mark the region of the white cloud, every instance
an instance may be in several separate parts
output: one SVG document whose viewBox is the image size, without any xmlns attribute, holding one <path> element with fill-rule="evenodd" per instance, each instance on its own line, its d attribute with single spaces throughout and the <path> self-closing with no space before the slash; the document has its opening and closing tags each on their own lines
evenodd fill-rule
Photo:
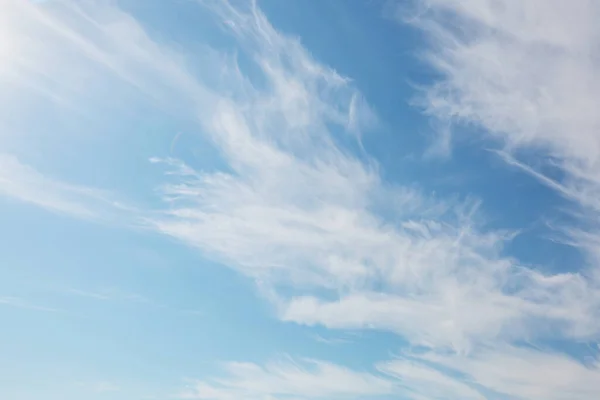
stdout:
<svg viewBox="0 0 600 400">
<path fill-rule="evenodd" d="M 349 105 L 356 92 L 348 81 L 318 64 L 297 42 L 274 31 L 257 9 L 246 15 L 221 3 L 213 3 L 219 15 L 250 50 L 266 79 L 264 86 L 254 86 L 236 65 L 226 69 L 239 71 L 244 91 L 219 101 L 211 118 L 201 121 L 234 172 L 199 173 L 173 160 L 165 160 L 180 181 L 163 187 L 171 206 L 168 216 L 155 222 L 158 230 L 179 238 L 265 283 L 291 285 L 302 290 L 305 296 L 288 298 L 280 293 L 273 296 L 285 320 L 338 328 L 375 328 L 395 331 L 416 343 L 468 352 L 473 345 L 500 340 L 533 339 L 546 336 L 589 338 L 598 334 L 597 313 L 598 295 L 593 285 L 578 275 L 543 276 L 502 255 L 502 244 L 511 238 L 510 233 L 481 231 L 477 223 L 477 207 L 470 204 L 436 202 L 411 189 L 391 187 L 382 181 L 374 162 L 357 160 L 337 144 L 335 123 L 344 127 Z M 330 290 L 326 300 L 315 295 L 321 288 Z"/>
<path fill-rule="evenodd" d="M 282 361 L 270 363 L 264 366 L 251 363 L 227 363 L 224 367 L 229 376 L 211 381 L 201 381 L 192 383 L 179 397 L 187 399 L 216 400 L 232 400 L 236 399 L 263 400 L 292 399 L 296 400 L 311 399 L 340 399 L 361 397 L 368 398 L 391 394 L 395 391 L 393 382 L 385 378 L 364 372 L 358 372 L 336 365 L 320 361 L 311 361 L 297 362 L 287 359 Z"/>
<path fill-rule="evenodd" d="M 132 100 L 132 90 L 146 97 L 165 112 L 181 115 L 201 106 L 211 108 L 210 95 L 204 86 L 199 84 L 185 67 L 186 56 L 153 40 L 141 24 L 133 17 L 111 4 L 99 1 L 81 2 L 70 1 L 53 3 L 41 7 L 29 1 L 4 0 L 3 4 L 3 26 L 4 40 L 10 44 L 10 56 L 0 63 L 0 83 L 5 90 L 12 95 L 14 103 L 25 102 L 33 96 L 41 96 L 66 107 L 75 113 L 93 113 L 99 104 L 114 104 L 122 99 Z M 211 58 L 219 56 L 211 49 L 207 47 L 196 56 L 198 71 L 217 75 L 220 71 L 213 69 L 218 61 Z M 177 104 L 173 104 L 173 99 L 177 99 Z"/>
<path fill-rule="evenodd" d="M 110 213 L 120 210 L 126 210 L 125 206 L 112 199 L 109 193 L 83 186 L 69 184 L 49 178 L 31 167 L 23 164 L 13 155 L 0 154 L 0 195 L 16 199 L 20 201 L 33 204 L 51 211 L 89 220 L 97 220 L 109 217 Z"/>
<path fill-rule="evenodd" d="M 378 373 L 356 371 L 334 364 L 316 360 L 295 361 L 287 358 L 280 361 L 267 363 L 263 366 L 252 363 L 231 362 L 224 365 L 226 375 L 210 380 L 191 381 L 177 397 L 186 399 L 219 400 L 239 399 L 258 400 L 267 399 L 271 400 L 288 399 L 300 400 L 309 399 L 349 399 L 360 398 L 367 399 L 398 397 L 419 400 L 484 399 L 484 396 L 475 389 L 455 378 L 429 366 L 421 360 L 398 359 L 377 364 Z"/>
<path fill-rule="evenodd" d="M 398 384 L 414 395 L 410 396 L 417 399 L 446 400 L 461 399 L 459 400 L 477 399 L 482 400 L 486 398 L 483 395 L 473 388 L 462 382 L 422 363 L 409 360 L 400 359 L 388 362 L 379 364 L 379 370 L 389 375 L 399 379 Z"/>
<path fill-rule="evenodd" d="M 562 354 L 555 353 L 549 350 L 507 346 L 492 349 L 484 348 L 467 357 L 453 355 L 427 354 L 420 357 L 429 361 L 467 375 L 467 379 L 494 391 L 518 398 L 537 400 L 565 400 L 569 399 L 578 400 L 595 399 L 600 391 L 600 371 L 597 360 L 593 365 L 586 367 L 579 362 Z"/>
<path fill-rule="evenodd" d="M 329 345 L 340 345 L 352 343 L 352 341 L 350 338 L 342 337 L 330 337 L 332 338 L 321 336 L 323 335 L 315 334 L 310 336 L 317 342 Z"/>
<path fill-rule="evenodd" d="M 432 357 L 452 354 L 452 368 L 469 375 L 480 385 L 517 396 L 545 393 L 536 370 L 522 369 L 523 391 L 501 375 L 479 375 L 470 368 L 484 348 L 493 348 L 520 340 L 535 340 L 542 337 L 588 340 L 600 335 L 600 293 L 595 282 L 578 273 L 543 276 L 503 254 L 503 246 L 515 233 L 484 230 L 477 202 L 437 199 L 413 189 L 384 182 L 376 161 L 354 155 L 340 143 L 368 128 L 376 118 L 350 80 L 317 62 L 296 39 L 278 33 L 253 3 L 244 11 L 217 0 L 200 2 L 212 9 L 256 69 L 261 78 L 255 81 L 231 56 L 209 48 L 201 72 L 191 73 L 180 54 L 154 41 L 136 20 L 122 12 L 96 2 L 81 4 L 68 2 L 46 13 L 23 4 L 10 6 L 24 21 L 17 29 L 30 29 L 25 36 L 38 39 L 18 61 L 35 72 L 18 81 L 62 98 L 77 99 L 94 94 L 83 77 L 109 74 L 167 107 L 177 103 L 178 112 L 196 117 L 200 131 L 209 137 L 228 167 L 219 172 L 196 170 L 178 160 L 152 160 L 166 164 L 169 173 L 160 194 L 168 207 L 144 214 L 146 225 L 180 240 L 260 282 L 283 320 L 336 328 L 370 328 L 393 331 L 416 344 L 428 346 Z M 549 32 L 559 15 L 576 17 L 596 9 L 581 2 L 572 9 L 531 18 L 536 9 L 520 9 L 533 2 L 507 2 L 496 12 L 490 2 L 438 1 L 430 1 L 430 12 L 452 20 L 457 12 L 476 20 L 469 34 L 483 35 L 492 42 L 463 40 L 435 19 L 422 19 L 423 26 L 440 42 L 429 58 L 445 73 L 444 80 L 425 94 L 428 111 L 446 121 L 456 119 L 478 123 L 514 147 L 526 144 L 545 146 L 572 176 L 587 181 L 596 157 L 595 120 L 587 103 L 596 93 L 589 66 L 572 63 L 589 49 L 578 41 L 589 33 L 584 24 Z M 388 394 L 393 386 L 389 380 L 317 361 L 299 366 L 285 362 L 262 367 L 252 364 L 227 364 L 230 378 L 196 384 L 187 395 L 202 399 L 329 398 Z M 61 212 L 87 217 L 89 200 L 87 191 L 49 179 L 8 157 L 13 173 L 3 176 L 3 191 L 10 196 Z M 448 390 L 457 398 L 480 398 L 475 389 L 423 364 L 396 361 L 380 368 L 402 379 L 405 387 L 423 398 L 433 398 Z M 576 377 L 555 387 L 554 396 L 573 394 L 581 382 L 589 386 L 589 371 L 571 362 L 554 364 Z M 38 57 L 47 57 L 42 37 L 69 57 L 52 56 L 53 63 L 41 71 Z M 573 90 L 563 80 L 549 81 L 553 73 L 576 70 L 582 78 Z M 573 45 L 577 51 L 551 69 L 557 49 Z M 571 143 L 562 132 L 568 124 L 583 133 Z M 54 84 L 37 78 L 47 72 Z M 494 363 L 498 355 L 488 356 L 480 361 Z M 515 352 L 515 361 L 531 353 Z M 69 84 L 59 72 L 70 71 Z M 530 53 L 541 57 L 528 64 Z M 521 46 L 536 42 L 533 50 Z M 528 26 L 529 19 L 544 21 Z M 48 196 L 38 196 L 41 187 Z"/>
<path fill-rule="evenodd" d="M 136 293 L 124 291 L 116 288 L 105 288 L 100 290 L 94 291 L 75 289 L 68 290 L 67 293 L 73 295 L 103 301 L 121 301 L 142 304 L 149 304 L 158 305 L 145 296 Z"/>
<path fill-rule="evenodd" d="M 556 303 L 564 301 L 572 306 L 563 310 L 581 321 L 597 317 L 600 258 L 597 249 L 600 182 L 600 118 L 595 109 L 600 99 L 598 48 L 600 41 L 600 30 L 596 21 L 600 15 L 600 2 L 580 0 L 570 2 L 537 0 L 516 1 L 504 0 L 417 0 L 416 12 L 406 13 L 400 7 L 401 17 L 426 32 L 431 41 L 424 58 L 440 73 L 439 79 L 423 91 L 420 103 L 428 113 L 445 123 L 477 126 L 476 132 L 498 140 L 505 148 L 497 154 L 510 165 L 520 169 L 580 207 L 582 227 L 556 227 L 569 235 L 568 243 L 579 247 L 589 255 L 589 266 L 571 266 L 582 269 L 581 275 L 573 274 L 542 278 L 543 285 L 554 288 L 540 297 L 537 303 L 549 306 L 543 313 L 553 313 L 562 308 Z M 469 375 L 473 380 L 486 387 L 515 397 L 533 399 L 594 399 L 600 391 L 597 365 L 585 367 L 580 362 L 548 350 L 501 346 L 481 349 L 463 358 L 455 355 L 430 357 Z M 600 327 L 595 323 L 586 326 L 573 327 L 566 337 L 585 331 L 589 338 L 597 338 Z M 545 174 L 548 169 L 554 171 L 552 177 Z M 590 307 L 577 308 L 585 303 Z"/>
<path fill-rule="evenodd" d="M 423 12 L 411 20 L 432 36 L 433 44 L 427 54 L 427 60 L 441 72 L 442 78 L 426 92 L 425 105 L 431 114 L 444 118 L 479 124 L 492 134 L 507 140 L 511 146 L 539 146 L 548 148 L 556 157 L 573 158 L 589 164 L 596 163 L 600 154 L 599 120 L 594 107 L 600 95 L 600 87 L 598 83 L 595 53 L 600 36 L 600 30 L 595 21 L 600 12 L 600 6 L 596 1 L 579 0 L 566 3 L 560 0 L 529 0 L 523 1 L 501 0 L 417 0 Z"/>
<path fill-rule="evenodd" d="M 423 92 L 420 101 L 427 113 L 443 121 L 478 126 L 480 132 L 502 142 L 505 147 L 503 158 L 594 214 L 586 217 L 598 222 L 600 186 L 600 117 L 595 109 L 600 97 L 600 81 L 598 51 L 600 43 L 600 29 L 596 21 L 600 15 L 600 3 L 588 0 L 565 1 L 557 0 L 527 0 L 523 1 L 501 0 L 416 0 L 419 11 L 406 19 L 425 31 L 431 40 L 431 45 L 425 53 L 425 58 L 440 74 L 440 78 Z M 526 165 L 520 158 L 562 173 L 551 179 L 540 170 Z"/>
<path fill-rule="evenodd" d="M 168 159 L 173 174 L 181 176 L 179 182 L 165 186 L 164 192 L 172 207 L 167 218 L 157 221 L 157 229 L 188 242 L 265 284 L 291 286 L 303 295 L 290 297 L 276 289 L 272 296 L 284 320 L 336 328 L 374 328 L 394 331 L 416 344 L 468 354 L 485 345 L 551 337 L 590 339 L 598 336 L 599 293 L 594 283 L 578 273 L 544 276 L 502 255 L 502 244 L 511 238 L 511 233 L 482 231 L 478 226 L 477 208 L 469 204 L 436 202 L 411 189 L 392 187 L 381 181 L 376 164 L 353 157 L 339 147 L 331 115 L 348 115 L 348 110 L 339 112 L 353 94 L 351 83 L 327 72 L 292 40 L 276 33 L 257 10 L 242 16 L 226 6 L 218 12 L 239 37 L 250 38 L 267 84 L 260 88 L 243 81 L 251 95 L 222 99 L 212 119 L 203 123 L 225 155 L 234 173 L 202 173 Z M 573 386 L 557 387 L 557 393 L 569 393 Z M 291 65 L 280 62 L 287 57 L 297 61 Z M 451 382 L 438 382 L 442 389 Z M 541 384 L 531 376 L 533 386 Z M 472 396 L 479 395 L 464 388 Z"/>
<path fill-rule="evenodd" d="M 32 303 L 23 299 L 18 297 L 9 296 L 0 297 L 0 305 L 31 310 L 56 313 L 54 312 L 63 312 L 61 310 L 43 305 L 32 304 Z"/>
</svg>

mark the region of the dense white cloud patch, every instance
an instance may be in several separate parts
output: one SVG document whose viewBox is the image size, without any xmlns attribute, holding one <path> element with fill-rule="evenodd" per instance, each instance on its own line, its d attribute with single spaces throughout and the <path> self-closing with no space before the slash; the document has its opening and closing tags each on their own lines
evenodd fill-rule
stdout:
<svg viewBox="0 0 600 400">
<path fill-rule="evenodd" d="M 504 253 L 503 246 L 515 233 L 485 230 L 477 201 L 438 199 L 414 189 L 384 181 L 375 160 L 357 156 L 340 143 L 364 133 L 377 119 L 352 82 L 314 59 L 298 40 L 277 32 L 253 2 L 241 10 L 224 1 L 199 1 L 213 12 L 260 74 L 256 81 L 229 52 L 207 47 L 203 65 L 192 73 L 178 52 L 153 40 L 133 17 L 99 2 L 69 2 L 42 10 L 24 2 L 7 2 L 13 21 L 3 27 L 13 36 L 33 41 L 33 46 L 19 46 L 18 68 L 9 69 L 16 82 L 68 107 L 98 92 L 96 87 L 77 87 L 89 75 L 133 89 L 155 100 L 164 109 L 196 118 L 199 132 L 210 139 L 228 167 L 218 172 L 197 170 L 177 159 L 153 159 L 169 171 L 159 192 L 165 208 L 138 211 L 145 226 L 183 241 L 259 282 L 282 320 L 334 328 L 390 330 L 428 352 L 378 365 L 383 376 L 356 372 L 327 363 L 227 364 L 227 376 L 213 382 L 201 381 L 184 394 L 201 399 L 256 399 L 361 398 L 405 391 L 415 398 L 483 398 L 472 384 L 509 396 L 537 399 L 588 399 L 596 388 L 597 366 L 584 366 L 563 355 L 518 347 L 514 343 L 539 339 L 594 340 L 600 335 L 600 294 L 597 281 L 581 273 L 545 275 L 524 266 Z M 509 144 L 505 154 L 525 144 L 545 148 L 568 174 L 566 182 L 548 181 L 579 199 L 593 199 L 596 162 L 596 118 L 589 109 L 596 92 L 591 78 L 595 47 L 584 41 L 595 37 L 595 27 L 587 22 L 597 6 L 587 1 L 561 11 L 558 2 L 446 1 L 420 2 L 427 7 L 415 22 L 431 33 L 435 46 L 428 59 L 443 72 L 442 80 L 424 94 L 428 112 L 444 120 L 476 123 Z M 81 190 L 47 178 L 6 157 L 0 189 L 5 194 L 54 210 L 88 210 L 88 199 L 79 197 Z M 565 374 L 551 383 L 541 381 L 536 363 L 546 362 Z M 572 232 L 587 249 L 594 249 L 595 235 Z M 44 71 L 38 67 L 51 51 L 68 57 L 54 57 Z M 48 195 L 43 202 L 31 192 L 42 185 Z M 575 72 L 579 81 L 571 89 L 565 77 Z M 459 30 L 456 22 L 470 22 Z M 570 22 L 584 15 L 581 24 Z M 18 179 L 25 171 L 31 179 Z"/>
</svg>

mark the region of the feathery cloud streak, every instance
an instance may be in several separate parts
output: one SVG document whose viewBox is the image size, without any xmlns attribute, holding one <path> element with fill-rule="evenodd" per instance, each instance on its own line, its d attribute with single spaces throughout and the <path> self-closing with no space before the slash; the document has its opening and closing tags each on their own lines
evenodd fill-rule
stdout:
<svg viewBox="0 0 600 400">
<path fill-rule="evenodd" d="M 22 164 L 15 156 L 0 153 L 0 194 L 12 198 L 41 207 L 54 212 L 88 220 L 108 220 L 126 210 L 126 206 L 113 199 L 110 193 L 100 190 L 84 186 L 70 184 L 55 180 L 26 165 Z"/>
<path fill-rule="evenodd" d="M 187 399 L 224 400 L 243 398 L 249 400 L 271 398 L 313 399 L 328 398 L 332 399 L 353 398 L 358 395 L 364 398 L 374 398 L 379 396 L 393 393 L 394 389 L 393 383 L 385 378 L 366 373 L 357 372 L 332 364 L 319 361 L 311 361 L 300 363 L 289 360 L 285 360 L 278 362 L 273 362 L 263 367 L 255 364 L 247 363 L 226 363 L 225 368 L 229 376 L 211 383 L 203 381 L 192 383 L 189 388 L 180 396 Z"/>
<path fill-rule="evenodd" d="M 399 359 L 378 364 L 376 372 L 357 372 L 341 366 L 321 361 L 313 360 L 296 361 L 285 357 L 282 361 L 271 362 L 263 366 L 250 363 L 226 363 L 225 368 L 228 377 L 211 381 L 201 381 L 193 382 L 178 397 L 189 399 L 216 400 L 225 400 L 241 398 L 252 400 L 257 399 L 341 399 L 356 398 L 375 399 L 401 395 L 411 399 L 484 399 L 481 394 L 466 384 L 457 381 L 420 362 Z"/>
</svg>

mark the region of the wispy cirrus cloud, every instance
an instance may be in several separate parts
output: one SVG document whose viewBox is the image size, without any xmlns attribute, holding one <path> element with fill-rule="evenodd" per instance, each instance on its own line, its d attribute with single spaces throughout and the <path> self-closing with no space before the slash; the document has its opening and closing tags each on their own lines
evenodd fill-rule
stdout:
<svg viewBox="0 0 600 400">
<path fill-rule="evenodd" d="M 331 111 L 315 112 L 309 104 L 322 104 L 322 89 L 316 90 L 314 80 L 332 85 L 327 94 L 340 87 L 338 76 L 324 80 L 312 71 L 323 71 L 309 55 L 293 46 L 273 46 L 283 40 L 255 9 L 241 19 L 228 6 L 218 11 L 240 36 L 264 39 L 266 50 L 255 47 L 267 82 L 267 90 L 258 91 L 260 101 L 246 97 L 228 98 L 206 126 L 235 172 L 208 174 L 168 161 L 180 181 L 162 189 L 172 207 L 167 218 L 157 221 L 158 229 L 196 246 L 260 281 L 301 287 L 302 296 L 290 296 L 280 292 L 274 299 L 282 319 L 303 324 L 319 324 L 330 328 L 379 329 L 394 331 L 414 344 L 426 346 L 437 351 L 470 354 L 482 346 L 496 346 L 517 341 L 550 338 L 593 340 L 598 334 L 597 314 L 599 299 L 595 283 L 579 273 L 544 275 L 503 254 L 503 244 L 513 236 L 508 232 L 484 231 L 479 223 L 475 204 L 437 202 L 413 190 L 393 187 L 381 180 L 375 164 L 344 153 L 335 141 L 335 130 L 326 129 Z M 300 91 L 314 101 L 291 103 L 281 96 Z M 295 106 L 294 115 L 313 115 L 299 126 L 297 119 L 281 119 Z M 299 144 L 287 142 L 287 133 L 299 134 L 303 141 Z M 286 56 L 299 60 L 292 67 L 278 62 Z M 271 108 L 256 110 L 251 105 L 270 104 Z M 382 210 L 392 211 L 393 218 L 383 218 Z M 335 107 L 349 102 L 328 100 Z M 264 121 L 278 121 L 275 130 Z M 556 388 L 566 394 L 572 387 Z M 314 150 L 309 154 L 303 153 L 307 145 Z M 356 90 L 346 82 L 346 91 Z M 290 85 L 290 90 L 281 90 L 283 84 Z M 321 298 L 322 289 L 331 291 Z M 316 139 L 311 132 L 321 132 Z M 308 134 L 298 127 L 309 128 Z M 289 75 L 289 82 L 280 79 Z"/>
<path fill-rule="evenodd" d="M 485 399 L 483 395 L 474 388 L 431 367 L 419 360 L 399 359 L 379 363 L 373 372 L 351 370 L 342 366 L 317 360 L 296 360 L 285 358 L 279 361 L 271 362 L 264 365 L 234 362 L 224 364 L 225 375 L 211 380 L 205 380 L 190 382 L 185 390 L 175 397 L 186 399 L 223 400 L 242 398 L 251 400 L 258 399 L 347 399 L 351 398 L 372 399 L 398 397 L 418 400 L 427 399 L 435 400 L 458 399 Z"/>
<path fill-rule="evenodd" d="M 423 52 L 424 58 L 441 76 L 435 83 L 424 88 L 418 101 L 426 112 L 444 122 L 478 126 L 482 134 L 502 142 L 504 159 L 595 215 L 587 215 L 597 222 L 599 207 L 597 201 L 600 188 L 600 119 L 594 107 L 600 98 L 597 49 L 600 42 L 600 30 L 595 22 L 600 12 L 600 5 L 595 1 L 580 0 L 571 2 L 531 0 L 521 2 L 482 0 L 459 1 L 451 0 L 416 0 L 416 12 L 398 8 L 401 18 L 422 29 L 430 39 L 430 46 Z M 534 162 L 535 168 L 525 164 Z"/>
<path fill-rule="evenodd" d="M 217 400 L 224 400 L 244 398 L 249 400 L 270 399 L 340 399 L 361 397 L 362 398 L 374 398 L 395 393 L 394 383 L 387 378 L 369 373 L 353 371 L 347 368 L 326 362 L 312 360 L 297 362 L 290 359 L 286 359 L 281 361 L 268 363 L 265 367 L 251 363 L 228 363 L 223 366 L 227 375 L 214 381 L 204 381 L 194 382 L 177 397 L 188 399 Z"/>
<path fill-rule="evenodd" d="M 194 309 L 176 307 L 156 300 L 145 295 L 112 287 L 106 287 L 93 290 L 71 289 L 64 291 L 64 294 L 94 301 L 105 302 L 119 307 L 125 304 L 135 305 L 148 307 L 152 309 L 170 312 L 184 316 L 202 316 L 205 311 Z"/>
<path fill-rule="evenodd" d="M 162 207 L 149 207 L 139 216 L 148 228 L 169 235 L 261 283 L 282 321 L 340 329 L 374 329 L 390 331 L 429 351 L 423 362 L 402 360 L 380 365 L 381 371 L 401 379 L 414 398 L 444 398 L 442 393 L 452 393 L 453 398 L 482 398 L 464 377 L 491 391 L 529 398 L 567 398 L 575 393 L 582 398 L 591 392 L 596 371 L 554 354 L 524 350 L 515 344 L 543 339 L 594 340 L 600 335 L 600 292 L 595 281 L 580 273 L 546 275 L 524 266 L 503 251 L 515 233 L 485 229 L 480 203 L 472 200 L 440 199 L 414 188 L 384 181 L 376 160 L 357 155 L 345 143 L 371 128 L 377 117 L 350 80 L 315 60 L 298 40 L 277 32 L 254 2 L 241 9 L 223 1 L 199 1 L 212 12 L 237 43 L 236 48 L 254 68 L 250 74 L 229 51 L 208 48 L 209 60 L 200 71 L 191 72 L 181 54 L 154 40 L 134 18 L 115 8 L 95 2 L 80 5 L 70 1 L 46 12 L 26 5 L 13 5 L 25 22 L 19 29 L 31 28 L 27 37 L 49 34 L 53 47 L 69 54 L 47 70 L 54 81 L 63 69 L 93 76 L 101 69 L 124 86 L 131 87 L 167 108 L 176 103 L 180 112 L 197 120 L 199 133 L 209 138 L 225 165 L 220 171 L 197 169 L 179 159 L 152 159 L 166 169 L 165 183 L 159 190 Z M 455 119 L 479 123 L 514 147 L 532 144 L 546 145 L 557 159 L 578 161 L 561 164 L 568 171 L 588 171 L 594 156 L 594 120 L 586 110 L 554 115 L 581 127 L 586 136 L 577 143 L 569 143 L 561 128 L 549 115 L 560 109 L 567 90 L 560 81 L 549 84 L 547 93 L 538 93 L 545 71 L 530 82 L 520 74 L 544 65 L 538 60 L 527 66 L 528 48 L 513 49 L 505 43 L 551 41 L 536 49 L 545 58 L 589 33 L 580 27 L 548 32 L 557 14 L 542 15 L 543 24 L 530 27 L 524 9 L 510 2 L 496 14 L 487 1 L 458 2 L 441 0 L 428 2 L 428 12 L 419 21 L 438 42 L 429 59 L 445 73 L 443 80 L 424 94 L 428 112 L 446 121 Z M 227 364 L 227 377 L 194 385 L 186 395 L 201 399 L 266 398 L 347 398 L 391 394 L 398 385 L 391 378 L 359 373 L 320 361 L 300 366 L 287 362 L 264 366 L 242 363 Z M 507 365 L 540 357 L 573 376 L 548 390 L 533 368 L 523 368 L 515 385 L 516 377 L 493 367 L 503 348 L 514 350 Z M 86 217 L 77 189 L 54 181 L 48 192 L 54 201 L 38 200 L 20 180 L 9 187 L 13 196 L 54 210 L 82 209 L 72 214 Z M 57 80 L 60 98 L 77 98 L 94 94 Z M 473 31 L 457 33 L 443 24 L 456 18 L 475 19 Z M 470 59 L 482 43 L 462 38 L 466 33 L 492 38 L 482 57 Z M 50 89 L 36 72 L 20 79 L 31 87 Z M 32 187 L 42 186 L 48 179 L 26 169 L 35 178 Z M 515 69 L 501 72 L 498 60 L 510 60 Z M 48 56 L 39 43 L 30 49 L 38 57 Z M 584 14 L 595 10 L 582 6 L 571 11 Z M 498 58 L 497 50 L 507 49 L 509 58 Z M 583 84 L 577 90 L 586 96 L 591 88 Z M 582 80 L 592 72 L 584 67 Z M 562 62 L 555 68 L 570 70 Z M 582 44 L 573 44 L 583 54 Z M 27 66 L 36 68 L 29 57 Z M 519 86 L 523 92 L 510 93 Z"/>
<path fill-rule="evenodd" d="M 4 69 L 0 70 L 0 77 L 10 83 L 6 88 L 17 87 L 25 90 L 14 92 L 15 101 L 32 94 L 46 97 L 65 106 L 78 108 L 81 104 L 88 108 L 103 102 L 115 101 L 115 96 L 133 89 L 150 98 L 166 110 L 168 99 L 179 98 L 179 107 L 183 107 L 190 98 L 198 102 L 204 89 L 181 67 L 184 58 L 179 53 L 157 43 L 150 38 L 140 23 L 131 16 L 110 4 L 98 2 L 55 2 L 42 6 L 26 1 L 3 0 L 4 18 L 3 31 L 7 40 L 11 43 L 10 62 L 3 63 Z M 116 83 L 109 97 L 103 89 L 103 84 Z M 206 56 L 210 57 L 210 49 L 206 50 Z"/>
<path fill-rule="evenodd" d="M 512 398 L 562 400 L 573 399 L 582 400 L 593 399 L 600 390 L 600 372 L 597 362 L 597 350 L 590 349 L 590 357 L 593 361 L 591 365 L 586 365 L 570 357 L 547 348 L 501 346 L 497 348 L 482 348 L 467 357 L 448 354 L 429 354 L 421 355 L 421 360 L 426 360 L 466 375 L 467 380 L 500 393 L 504 393 Z"/>
<path fill-rule="evenodd" d="M 153 304 L 153 301 L 142 295 L 137 293 L 129 292 L 114 288 L 107 288 L 93 291 L 77 289 L 71 289 L 67 291 L 68 294 L 81 297 L 103 301 L 121 301 L 144 304 Z"/>
<path fill-rule="evenodd" d="M 399 14 L 422 29 L 430 36 L 431 46 L 424 51 L 425 59 L 441 73 L 441 79 L 424 92 L 423 103 L 428 113 L 452 121 L 475 123 L 485 128 L 488 133 L 504 140 L 513 148 L 523 146 L 535 146 L 549 150 L 553 155 L 562 159 L 574 159 L 593 164 L 600 154 L 598 148 L 598 118 L 593 107 L 600 93 L 596 77 L 594 50 L 599 39 L 598 28 L 594 21 L 600 10 L 596 2 L 584 0 L 571 2 L 531 0 L 521 2 L 484 0 L 416 0 L 417 12 Z"/>
<path fill-rule="evenodd" d="M 0 305 L 17 308 L 26 309 L 37 311 L 56 313 L 57 312 L 64 312 L 62 310 L 44 305 L 35 304 L 20 297 L 8 296 L 0 297 Z"/>
<path fill-rule="evenodd" d="M 476 389 L 461 381 L 455 377 L 450 376 L 423 363 L 417 362 L 407 359 L 398 359 L 378 364 L 378 369 L 382 372 L 397 379 L 396 385 L 399 387 L 399 392 L 404 392 L 409 398 L 416 399 L 435 399 L 444 400 L 463 399 L 475 399 L 482 400 L 486 397 Z"/>
<path fill-rule="evenodd" d="M 116 200 L 111 199 L 112 193 L 84 186 L 69 184 L 49 177 L 29 166 L 21 163 L 14 155 L 0 154 L 0 195 L 38 206 L 54 212 L 88 220 L 100 220 L 127 208 Z"/>
</svg>

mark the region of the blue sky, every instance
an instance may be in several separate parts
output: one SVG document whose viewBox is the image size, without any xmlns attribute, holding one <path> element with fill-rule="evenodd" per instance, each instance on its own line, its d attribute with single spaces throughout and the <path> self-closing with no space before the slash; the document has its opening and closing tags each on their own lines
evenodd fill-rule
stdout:
<svg viewBox="0 0 600 400">
<path fill-rule="evenodd" d="M 597 399 L 600 388 L 600 142 L 598 54 L 600 5 L 587 0 L 400 0 L 396 1 L 218 0 L 29 1 L 1 0 L 0 42 L 0 397 L 13 400 L 164 400 L 513 399 L 576 400 Z"/>
</svg>

